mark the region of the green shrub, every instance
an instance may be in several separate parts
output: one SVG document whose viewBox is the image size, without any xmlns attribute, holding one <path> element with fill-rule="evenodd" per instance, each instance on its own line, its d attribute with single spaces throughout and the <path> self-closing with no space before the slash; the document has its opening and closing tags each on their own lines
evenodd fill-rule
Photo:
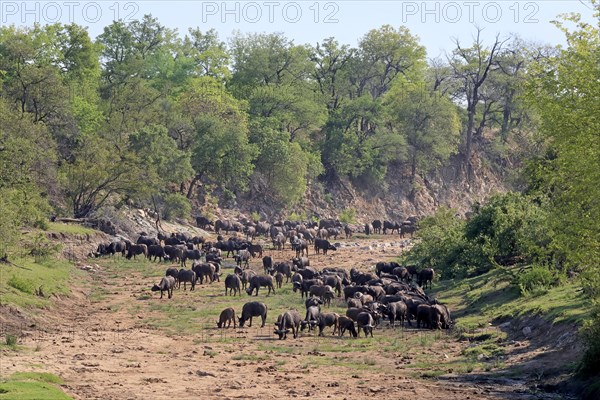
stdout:
<svg viewBox="0 0 600 400">
<path fill-rule="evenodd" d="M 30 250 L 30 255 L 34 257 L 38 261 L 50 257 L 59 253 L 62 247 L 61 243 L 55 243 L 49 240 L 45 235 L 40 233 L 33 238 L 33 242 L 26 245 Z"/>
<path fill-rule="evenodd" d="M 11 334 L 7 334 L 5 337 L 5 343 L 6 345 L 11 347 L 15 347 L 17 343 L 17 338 L 16 336 Z"/>
<path fill-rule="evenodd" d="M 299 213 L 293 212 L 288 216 L 288 220 L 295 222 L 299 222 L 307 220 L 306 219 L 306 214 L 303 212 Z"/>
<path fill-rule="evenodd" d="M 422 240 L 403 258 L 407 262 L 434 268 L 441 273 L 442 279 L 455 278 L 483 274 L 496 267 L 527 263 L 544 263 L 552 261 L 548 249 L 552 232 L 548 229 L 546 212 L 529 197 L 516 193 L 507 193 L 492 197 L 485 205 L 475 204 L 470 218 L 466 220 L 457 217 L 455 211 L 447 208 L 441 208 L 432 216 L 421 221 L 418 235 Z"/>
<path fill-rule="evenodd" d="M 340 222 L 346 224 L 351 223 L 355 223 L 356 221 L 356 209 L 352 208 L 347 208 L 340 213 L 339 218 Z"/>
<path fill-rule="evenodd" d="M 551 271 L 547 267 L 539 265 L 534 265 L 528 270 L 520 274 L 517 278 L 517 284 L 522 295 L 530 295 L 532 294 L 537 295 L 544 294 L 554 283 L 556 279 Z"/>
<path fill-rule="evenodd" d="M 24 279 L 13 274 L 9 280 L 8 280 L 7 284 L 12 287 L 24 293 L 33 294 L 35 290 L 35 286 L 34 283 L 26 279 Z"/>
<path fill-rule="evenodd" d="M 591 319 L 586 321 L 585 322 L 581 330 L 581 335 L 585 347 L 585 351 L 579 366 L 579 372 L 585 375 L 591 375 L 600 374 L 600 303 L 596 303 L 593 310 Z M 600 388 L 596 389 L 600 392 Z"/>
<path fill-rule="evenodd" d="M 46 231 L 50 228 L 49 222 L 45 218 L 41 218 L 37 220 L 36 220 L 33 225 L 36 228 Z"/>
<path fill-rule="evenodd" d="M 167 220 L 171 220 L 175 218 L 184 218 L 188 217 L 191 213 L 191 205 L 189 200 L 184 196 L 178 193 L 172 193 L 167 195 L 164 199 L 163 213 L 163 218 Z"/>
<path fill-rule="evenodd" d="M 259 212 L 255 211 L 251 213 L 251 217 L 252 221 L 256 222 L 260 221 L 261 217 Z"/>
</svg>

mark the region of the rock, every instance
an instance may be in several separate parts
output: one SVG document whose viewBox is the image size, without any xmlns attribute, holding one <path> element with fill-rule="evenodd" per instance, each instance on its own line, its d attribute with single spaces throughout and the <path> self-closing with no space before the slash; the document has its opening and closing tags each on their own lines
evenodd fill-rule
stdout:
<svg viewBox="0 0 600 400">
<path fill-rule="evenodd" d="M 511 322 L 509 321 L 499 325 L 498 328 L 502 330 L 506 330 L 510 329 L 511 325 Z"/>
<path fill-rule="evenodd" d="M 477 356 L 477 360 L 481 361 L 482 360 L 486 357 L 485 356 L 484 354 L 480 354 Z"/>
<path fill-rule="evenodd" d="M 527 337 L 529 337 L 531 335 L 532 331 L 533 330 L 529 327 L 525 327 L 522 329 L 522 333 Z"/>
</svg>

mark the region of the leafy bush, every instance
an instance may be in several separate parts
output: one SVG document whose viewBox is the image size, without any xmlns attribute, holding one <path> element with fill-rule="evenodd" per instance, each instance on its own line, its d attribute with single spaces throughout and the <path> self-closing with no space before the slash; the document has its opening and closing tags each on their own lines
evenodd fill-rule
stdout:
<svg viewBox="0 0 600 400">
<path fill-rule="evenodd" d="M 340 222 L 345 224 L 350 223 L 355 223 L 356 221 L 356 209 L 352 208 L 347 208 L 340 213 L 339 218 Z"/>
<path fill-rule="evenodd" d="M 24 293 L 29 294 L 33 294 L 35 289 L 34 283 L 26 279 L 14 275 L 8 280 L 7 284 L 12 287 Z"/>
<path fill-rule="evenodd" d="M 444 279 L 484 273 L 500 265 L 510 265 L 536 262 L 545 263 L 551 261 L 547 247 L 550 242 L 551 232 L 547 227 L 545 211 L 528 197 L 517 193 L 507 193 L 502 195 L 493 196 L 485 205 L 474 204 L 471 217 L 466 221 L 456 216 L 455 211 L 447 208 L 440 208 L 434 215 L 423 220 L 418 235 L 422 240 L 404 257 L 406 261 L 433 268 L 440 272 Z"/>
<path fill-rule="evenodd" d="M 550 233 L 545 222 L 545 212 L 529 198 L 518 193 L 507 193 L 494 196 L 483 206 L 475 205 L 473 209 L 473 215 L 467 222 L 465 228 L 465 236 L 467 240 L 478 245 L 480 253 L 478 258 L 482 268 L 481 272 L 485 272 L 497 265 L 510 265 L 519 262 L 546 261 L 547 255 L 546 247 L 550 241 Z"/>
<path fill-rule="evenodd" d="M 585 375 L 589 375 L 600 374 L 600 303 L 597 302 L 592 313 L 592 318 L 584 323 L 583 327 L 581 330 L 581 335 L 585 347 L 585 351 L 578 370 Z"/>
<path fill-rule="evenodd" d="M 254 211 L 254 212 L 251 213 L 251 217 L 252 221 L 256 222 L 260 221 L 261 217 L 259 212 Z"/>
<path fill-rule="evenodd" d="M 546 293 L 549 288 L 554 285 L 556 280 L 552 272 L 547 267 L 539 265 L 534 265 L 532 268 L 524 272 L 517 277 L 517 283 L 522 295 L 538 295 Z"/>
<path fill-rule="evenodd" d="M 178 193 L 172 193 L 165 196 L 164 201 L 163 212 L 163 216 L 166 220 L 170 220 L 176 218 L 184 218 L 188 217 L 191 213 L 191 205 L 188 199 L 184 196 Z"/>
<path fill-rule="evenodd" d="M 36 228 L 46 231 L 50 228 L 49 222 L 45 218 L 41 218 L 37 220 L 36 220 L 33 225 Z"/>
<path fill-rule="evenodd" d="M 444 279 L 466 275 L 467 269 L 463 262 L 463 256 L 467 243 L 464 237 L 463 231 L 465 222 L 459 218 L 455 216 L 455 211 L 451 209 L 442 207 L 432 216 L 426 218 L 420 222 L 421 229 L 419 230 L 418 235 L 421 239 L 404 258 L 404 261 L 410 264 L 417 264 L 423 267 L 431 267 L 436 269 Z"/>
<path fill-rule="evenodd" d="M 33 242 L 26 245 L 30 250 L 30 254 L 38 261 L 49 257 L 55 255 L 61 251 L 62 245 L 59 243 L 55 243 L 51 241 L 44 235 L 40 233 L 34 237 Z"/>
<path fill-rule="evenodd" d="M 306 214 L 303 212 L 299 213 L 293 212 L 288 216 L 288 220 L 295 222 L 299 222 L 307 220 L 306 219 Z"/>
<path fill-rule="evenodd" d="M 10 334 L 6 334 L 5 339 L 5 343 L 6 345 L 11 347 L 15 347 L 17 343 L 17 337 L 14 335 Z"/>
</svg>

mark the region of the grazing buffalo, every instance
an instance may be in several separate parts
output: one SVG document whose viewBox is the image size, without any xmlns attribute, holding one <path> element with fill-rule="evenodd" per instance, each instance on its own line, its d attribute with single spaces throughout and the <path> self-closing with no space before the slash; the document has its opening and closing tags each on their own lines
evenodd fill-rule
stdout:
<svg viewBox="0 0 600 400">
<path fill-rule="evenodd" d="M 351 319 L 345 316 L 339 316 L 338 318 L 338 322 L 339 336 L 343 336 L 346 330 L 349 331 L 349 334 L 356 338 L 358 334 L 355 328 L 354 321 Z"/>
<path fill-rule="evenodd" d="M 297 310 L 294 309 L 286 312 L 278 317 L 277 321 L 275 324 L 277 328 L 275 329 L 274 333 L 278 334 L 280 340 L 283 340 L 287 338 L 287 334 L 291 329 L 294 339 L 298 337 L 299 330 L 301 321 L 301 317 Z"/>
<path fill-rule="evenodd" d="M 250 286 L 246 291 L 250 296 L 255 289 L 256 291 L 255 296 L 257 296 L 259 291 L 259 287 L 268 287 L 268 294 L 269 296 L 272 290 L 275 295 L 274 278 L 268 274 L 264 276 L 255 276 L 251 278 L 249 282 Z"/>
<path fill-rule="evenodd" d="M 262 324 L 261 327 L 264 327 L 266 321 L 268 309 L 266 304 L 259 302 L 249 302 L 245 303 L 242 309 L 241 317 L 239 317 L 239 324 L 240 328 L 244 328 L 245 321 L 249 321 L 249 327 L 253 326 L 252 325 L 252 318 L 260 316 L 262 320 Z"/>
<path fill-rule="evenodd" d="M 317 320 L 317 325 L 319 329 L 319 336 L 323 336 L 323 331 L 325 327 L 333 326 L 333 335 L 335 335 L 338 329 L 338 323 L 339 315 L 336 313 L 320 313 Z"/>
<path fill-rule="evenodd" d="M 225 323 L 227 323 L 227 328 L 229 328 L 231 324 L 232 321 L 234 330 L 236 327 L 236 321 L 235 310 L 232 308 L 226 308 L 221 312 L 217 326 L 219 328 L 225 328 Z"/>
<path fill-rule="evenodd" d="M 167 290 L 168 298 L 171 299 L 173 294 L 173 289 L 175 285 L 175 279 L 171 276 L 165 276 L 167 277 L 163 277 L 158 285 L 155 284 L 151 289 L 153 291 L 160 291 L 161 293 L 161 300 L 163 297 L 163 292 Z"/>
<path fill-rule="evenodd" d="M 164 248 L 160 245 L 151 245 L 149 246 L 148 247 L 148 252 L 147 257 L 150 261 L 154 256 L 153 262 L 157 260 L 157 258 L 162 261 L 164 258 L 165 260 L 166 254 Z"/>
</svg>

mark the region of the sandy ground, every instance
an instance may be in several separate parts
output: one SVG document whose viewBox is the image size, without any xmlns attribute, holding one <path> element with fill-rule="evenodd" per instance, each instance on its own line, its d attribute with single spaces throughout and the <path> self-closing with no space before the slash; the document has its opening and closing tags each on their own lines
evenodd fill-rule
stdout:
<svg viewBox="0 0 600 400">
<path fill-rule="evenodd" d="M 63 390 L 76 399 L 167 399 L 210 398 L 233 399 L 246 398 L 277 399 L 284 398 L 347 399 L 368 396 L 391 399 L 514 399 L 545 398 L 529 394 L 521 382 L 472 380 L 453 374 L 452 367 L 448 371 L 449 375 L 442 378 L 425 379 L 420 376 L 427 370 L 415 364 L 424 357 L 441 362 L 457 359 L 466 344 L 442 333 L 432 345 L 400 353 L 393 349 L 365 350 L 358 345 L 340 352 L 323 351 L 342 342 L 349 346 L 354 339 L 320 338 L 305 333 L 297 340 L 276 341 L 271 329 L 257 330 L 257 320 L 252 328 L 221 331 L 210 329 L 188 335 L 172 335 L 162 330 L 145 327 L 146 311 L 132 314 L 130 306 L 156 279 L 136 270 L 121 274 L 101 268 L 88 272 L 90 280 L 104 295 L 101 301 L 90 298 L 91 284 L 84 279 L 69 298 L 57 300 L 57 306 L 45 313 L 41 326 L 25 328 L 20 342 L 27 350 L 2 354 L 0 371 L 3 376 L 18 371 L 45 371 L 55 373 L 64 379 Z M 365 268 L 380 260 L 397 256 L 402 249 L 400 239 L 390 236 L 385 238 L 342 241 L 344 246 L 330 256 L 311 257 L 311 264 L 319 268 L 328 265 Z M 374 341 L 393 336 L 408 343 L 424 335 L 436 334 L 409 329 L 402 331 L 398 329 L 376 329 Z M 203 296 L 201 288 L 192 293 L 186 292 L 184 297 L 195 305 L 210 306 L 211 297 Z M 277 260 L 289 258 L 291 253 L 271 252 Z M 271 327 L 276 315 L 269 315 L 268 323 Z M 150 301 L 159 302 L 158 296 L 154 294 Z M 259 269 L 259 260 L 254 260 L 254 268 Z M 174 296 L 184 295 L 180 289 Z"/>
</svg>

